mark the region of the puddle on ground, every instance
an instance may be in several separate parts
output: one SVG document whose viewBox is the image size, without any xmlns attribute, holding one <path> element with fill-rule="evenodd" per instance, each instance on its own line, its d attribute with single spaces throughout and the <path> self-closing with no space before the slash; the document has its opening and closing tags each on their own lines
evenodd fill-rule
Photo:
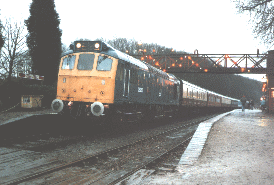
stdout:
<svg viewBox="0 0 274 185">
<path fill-rule="evenodd" d="M 259 123 L 258 126 L 264 127 L 268 126 L 268 125 L 265 119 L 261 119 L 260 121 L 259 119 Z"/>
</svg>

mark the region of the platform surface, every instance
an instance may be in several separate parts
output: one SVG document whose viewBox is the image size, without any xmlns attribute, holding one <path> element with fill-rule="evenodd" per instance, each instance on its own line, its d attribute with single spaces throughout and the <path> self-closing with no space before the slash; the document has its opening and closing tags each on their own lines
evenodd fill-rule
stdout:
<svg viewBox="0 0 274 185">
<path fill-rule="evenodd" d="M 36 110 L 32 109 L 19 109 L 21 110 L 16 110 L 4 111 L 0 112 L 0 126 L 6 124 L 7 124 L 11 122 L 15 122 L 13 121 L 24 119 L 31 116 L 38 115 L 51 114 L 55 114 L 53 113 L 55 112 L 50 109 L 40 109 Z"/>
<path fill-rule="evenodd" d="M 246 110 L 243 112 L 240 110 L 234 110 L 234 111 L 218 120 L 214 122 L 210 128 L 207 123 L 203 124 L 197 134 L 190 143 L 189 148 L 182 156 L 175 172 L 164 175 L 153 175 L 147 178 L 143 183 L 144 184 L 195 184 L 274 184 L 274 115 L 264 113 L 260 110 Z M 195 151 L 191 158 L 186 154 L 188 151 Z M 206 131 L 206 130 L 210 130 L 205 139 L 202 132 Z M 197 152 L 198 148 L 202 148 L 201 152 Z M 195 148 L 196 144 L 203 145 Z M 201 137 L 200 142 L 198 137 Z"/>
</svg>

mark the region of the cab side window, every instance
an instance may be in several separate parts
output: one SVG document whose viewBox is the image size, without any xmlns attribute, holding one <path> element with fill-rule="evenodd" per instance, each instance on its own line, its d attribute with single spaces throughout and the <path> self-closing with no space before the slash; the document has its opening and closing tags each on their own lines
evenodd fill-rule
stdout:
<svg viewBox="0 0 274 185">
<path fill-rule="evenodd" d="M 112 59 L 107 57 L 108 56 L 100 56 L 98 57 L 97 66 L 97 70 L 100 71 L 110 71 L 112 67 Z"/>
<path fill-rule="evenodd" d="M 67 69 L 72 70 L 74 68 L 75 60 L 76 56 L 74 55 L 69 55 L 69 56 L 63 59 L 62 68 L 63 69 Z"/>
</svg>

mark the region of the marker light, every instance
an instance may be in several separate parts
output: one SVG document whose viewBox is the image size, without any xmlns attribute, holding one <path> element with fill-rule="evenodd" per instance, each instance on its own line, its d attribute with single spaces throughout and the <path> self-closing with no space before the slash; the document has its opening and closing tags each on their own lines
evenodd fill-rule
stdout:
<svg viewBox="0 0 274 185">
<path fill-rule="evenodd" d="M 81 48 L 81 43 L 77 43 L 76 46 L 77 48 Z"/>
<path fill-rule="evenodd" d="M 94 47 L 95 45 L 95 49 L 97 49 L 97 50 L 100 48 L 100 44 L 99 43 L 95 43 Z"/>
</svg>

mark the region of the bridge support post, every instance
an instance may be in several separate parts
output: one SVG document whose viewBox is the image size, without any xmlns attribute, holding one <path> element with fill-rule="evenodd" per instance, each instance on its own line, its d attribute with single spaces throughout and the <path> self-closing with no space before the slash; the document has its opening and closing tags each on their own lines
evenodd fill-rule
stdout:
<svg viewBox="0 0 274 185">
<path fill-rule="evenodd" d="M 267 65 L 267 80 L 268 96 L 268 107 L 269 113 L 274 113 L 274 50 L 270 50 L 269 52 L 268 50 Z"/>
</svg>

